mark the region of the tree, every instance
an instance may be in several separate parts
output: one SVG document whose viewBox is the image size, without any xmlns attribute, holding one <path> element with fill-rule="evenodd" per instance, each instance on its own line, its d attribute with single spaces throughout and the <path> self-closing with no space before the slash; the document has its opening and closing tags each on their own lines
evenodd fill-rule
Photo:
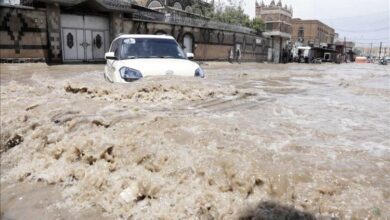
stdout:
<svg viewBox="0 0 390 220">
<path fill-rule="evenodd" d="M 243 0 L 239 0 L 237 3 L 237 0 L 228 0 L 228 5 L 223 4 L 219 1 L 215 6 L 214 4 L 214 13 L 210 16 L 212 20 L 218 21 L 220 22 L 238 25 L 240 25 L 251 28 L 255 30 L 259 33 L 264 30 L 264 25 L 263 21 L 259 18 L 255 18 L 251 20 L 247 14 L 246 15 L 242 7 Z"/>
<path fill-rule="evenodd" d="M 252 29 L 256 30 L 257 33 L 262 33 L 260 32 L 264 31 L 265 25 L 263 21 L 259 18 L 254 18 L 251 23 L 250 26 Z"/>
<path fill-rule="evenodd" d="M 243 4 L 243 0 L 227 0 L 227 4 L 225 0 L 212 1 L 212 7 L 207 7 L 198 0 L 192 0 L 192 6 L 195 10 L 197 8 L 202 10 L 205 16 L 210 18 L 211 20 L 231 24 L 239 25 L 251 28 L 255 30 L 258 34 L 264 30 L 264 25 L 263 21 L 259 18 L 250 19 L 250 18 L 247 14 L 246 15 L 242 6 Z"/>
<path fill-rule="evenodd" d="M 221 22 L 233 24 L 239 24 L 244 25 L 249 24 L 250 20 L 248 15 L 246 15 L 241 7 L 236 8 L 231 6 L 227 6 L 222 12 L 218 13 L 218 12 L 214 15 L 213 19 Z"/>
</svg>

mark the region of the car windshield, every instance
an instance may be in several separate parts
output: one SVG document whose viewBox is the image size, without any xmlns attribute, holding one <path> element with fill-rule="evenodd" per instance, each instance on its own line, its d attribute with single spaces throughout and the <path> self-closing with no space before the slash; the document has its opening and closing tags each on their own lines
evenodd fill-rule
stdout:
<svg viewBox="0 0 390 220">
<path fill-rule="evenodd" d="M 144 38 L 125 38 L 122 42 L 121 54 L 120 55 L 121 59 L 126 59 L 149 58 L 166 58 L 183 59 L 187 59 L 183 51 L 180 47 L 175 40 L 169 39 Z"/>
</svg>

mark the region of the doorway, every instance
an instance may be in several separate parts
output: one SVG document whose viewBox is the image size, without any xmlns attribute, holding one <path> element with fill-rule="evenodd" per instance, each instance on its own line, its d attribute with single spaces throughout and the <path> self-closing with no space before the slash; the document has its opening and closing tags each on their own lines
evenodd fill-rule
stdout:
<svg viewBox="0 0 390 220">
<path fill-rule="evenodd" d="M 81 15 L 61 14 L 62 49 L 63 62 L 85 62 L 104 61 L 104 55 L 107 50 L 108 52 L 109 44 L 109 23 L 108 19 L 102 17 L 94 16 Z"/>
<path fill-rule="evenodd" d="M 183 38 L 183 49 L 185 53 L 193 53 L 193 48 L 194 42 L 193 37 L 189 34 L 185 34 Z"/>
</svg>

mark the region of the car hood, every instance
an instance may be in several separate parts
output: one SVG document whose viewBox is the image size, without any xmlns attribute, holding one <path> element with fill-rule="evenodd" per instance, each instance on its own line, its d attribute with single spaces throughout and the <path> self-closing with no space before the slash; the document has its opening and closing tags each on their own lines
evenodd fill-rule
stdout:
<svg viewBox="0 0 390 220">
<path fill-rule="evenodd" d="M 151 76 L 168 75 L 190 76 L 194 76 L 196 69 L 200 67 L 198 64 L 189 60 L 183 59 L 158 58 L 153 58 L 145 59 L 137 59 L 121 60 L 119 66 L 123 66 L 138 70 L 142 73 L 143 77 Z"/>
</svg>

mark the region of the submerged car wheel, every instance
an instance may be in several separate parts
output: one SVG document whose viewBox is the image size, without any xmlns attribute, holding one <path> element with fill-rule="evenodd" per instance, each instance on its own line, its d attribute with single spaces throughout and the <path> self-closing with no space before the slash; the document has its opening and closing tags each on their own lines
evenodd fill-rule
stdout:
<svg viewBox="0 0 390 220">
<path fill-rule="evenodd" d="M 105 81 L 108 82 L 113 83 L 113 81 L 112 81 L 107 77 L 106 73 L 103 73 Z"/>
</svg>

